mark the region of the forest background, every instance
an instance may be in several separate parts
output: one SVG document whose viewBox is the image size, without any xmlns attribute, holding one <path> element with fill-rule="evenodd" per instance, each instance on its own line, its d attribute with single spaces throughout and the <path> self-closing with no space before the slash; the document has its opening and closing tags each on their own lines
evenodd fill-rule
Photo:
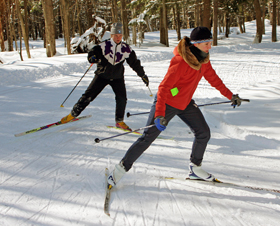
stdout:
<svg viewBox="0 0 280 226">
<path fill-rule="evenodd" d="M 14 51 L 14 47 L 19 52 L 22 61 L 22 39 L 23 39 L 28 58 L 31 58 L 29 47 L 29 38 L 34 40 L 43 39 L 47 57 L 53 57 L 56 53 L 56 46 L 55 41 L 59 38 L 64 38 L 68 54 L 72 54 L 71 47 L 71 39 L 82 36 L 87 30 L 91 28 L 91 33 L 88 38 L 90 43 L 98 44 L 101 40 L 106 31 L 110 31 L 111 24 L 120 20 L 124 26 L 124 34 L 123 39 L 130 44 L 142 43 L 146 31 L 160 31 L 160 43 L 169 47 L 168 34 L 168 30 L 172 29 L 177 31 L 177 39 L 181 40 L 181 34 L 180 29 L 191 28 L 198 26 L 204 26 L 212 29 L 213 37 L 213 46 L 218 45 L 218 33 L 224 33 L 227 38 L 230 33 L 230 26 L 238 26 L 241 33 L 246 32 L 245 22 L 249 21 L 256 20 L 256 32 L 254 43 L 261 43 L 263 34 L 265 34 L 265 28 L 264 23 L 265 19 L 269 19 L 272 26 L 271 41 L 277 42 L 276 26 L 280 25 L 279 6 L 279 1 L 275 0 L 271 1 L 267 0 L 156 0 L 152 1 L 144 0 L 42 0 L 0 0 L 0 47 L 1 51 Z M 20 41 L 19 47 L 17 41 Z"/>
</svg>

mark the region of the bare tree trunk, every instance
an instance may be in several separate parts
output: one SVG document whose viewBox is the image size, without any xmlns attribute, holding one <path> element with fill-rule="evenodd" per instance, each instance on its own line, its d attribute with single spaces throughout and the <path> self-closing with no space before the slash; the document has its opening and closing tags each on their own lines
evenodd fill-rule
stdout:
<svg viewBox="0 0 280 226">
<path fill-rule="evenodd" d="M 280 15 L 279 11 L 280 11 L 279 3 L 278 1 L 277 8 L 277 25 L 280 25 Z"/>
<path fill-rule="evenodd" d="M 178 41 L 181 40 L 181 36 L 180 27 L 181 27 L 180 24 L 181 26 L 180 19 L 180 8 L 178 3 L 177 0 L 175 0 L 176 17 L 176 23 L 177 39 Z"/>
<path fill-rule="evenodd" d="M 114 23 L 118 21 L 117 18 L 117 0 L 111 0 L 112 4 L 112 9 L 111 7 L 112 13 L 112 23 Z"/>
<path fill-rule="evenodd" d="M 162 36 L 161 43 L 167 46 L 168 47 L 169 47 L 168 32 L 167 17 L 166 0 L 162 0 L 162 15 L 161 22 L 162 22 L 160 33 L 161 31 L 160 35 Z"/>
<path fill-rule="evenodd" d="M 195 2 L 195 27 L 201 26 L 200 25 L 200 9 L 199 2 L 201 1 L 197 0 Z"/>
<path fill-rule="evenodd" d="M 3 33 L 2 24 L 1 19 L 1 15 L 0 17 L 0 47 L 2 52 L 6 51 L 5 50 L 4 40 Z"/>
<path fill-rule="evenodd" d="M 244 33 L 243 24 L 244 17 L 243 16 L 243 5 L 240 5 L 239 8 L 239 14 L 237 16 L 237 20 L 239 29 L 241 33 Z"/>
<path fill-rule="evenodd" d="M 211 6 L 211 0 L 203 0 L 204 2 L 203 18 L 203 26 L 209 28 L 207 29 L 211 30 L 211 22 L 210 18 L 211 12 L 210 14 Z"/>
<path fill-rule="evenodd" d="M 266 9 L 266 0 L 262 0 L 262 18 L 263 30 L 263 34 L 265 34 L 265 23 Z"/>
<path fill-rule="evenodd" d="M 25 44 L 27 54 L 28 58 L 31 58 L 30 50 L 29 49 L 28 34 L 26 34 L 25 26 L 27 26 L 24 23 L 24 22 L 21 12 L 20 8 L 19 3 L 20 0 L 16 0 L 16 1 L 18 16 L 20 20 L 21 28 L 23 36 L 23 37 Z"/>
<path fill-rule="evenodd" d="M 225 30 L 225 37 L 228 38 L 230 33 L 230 19 L 228 14 L 227 11 L 224 15 Z"/>
<path fill-rule="evenodd" d="M 137 43 L 137 28 L 135 22 L 132 27 L 132 42 L 136 47 Z M 136 9 L 133 9 L 132 12 L 132 17 L 135 18 L 136 16 Z"/>
<path fill-rule="evenodd" d="M 272 12 L 271 1 L 269 0 L 267 1 L 268 13 L 270 21 L 270 24 L 272 24 L 272 19 L 273 17 Z"/>
<path fill-rule="evenodd" d="M 87 13 L 88 23 L 89 27 L 92 27 L 94 25 L 93 16 L 92 18 L 93 10 L 93 6 L 91 0 L 87 0 L 86 3 L 87 10 L 86 13 Z M 82 35 L 81 32 L 80 35 Z"/>
<path fill-rule="evenodd" d="M 43 0 L 42 3 L 45 21 L 45 26 L 46 44 L 46 53 L 48 57 L 53 57 L 56 53 L 55 39 L 54 22 L 53 11 L 53 7 L 52 0 Z"/>
<path fill-rule="evenodd" d="M 217 46 L 218 44 L 217 39 L 218 33 L 217 35 L 218 19 L 218 0 L 213 0 L 213 46 Z"/>
<path fill-rule="evenodd" d="M 8 47 L 8 51 L 13 51 L 13 47 L 12 34 L 11 30 L 12 30 L 10 18 L 11 17 L 11 13 L 10 0 L 7 0 L 7 15 L 6 13 L 7 17 L 7 35 Z"/>
<path fill-rule="evenodd" d="M 61 8 L 63 20 L 63 24 L 64 38 L 66 45 L 68 55 L 72 54 L 71 53 L 70 37 L 70 33 L 69 16 L 69 10 L 68 1 L 66 0 L 61 0 Z"/>
<path fill-rule="evenodd" d="M 256 15 L 256 19 L 257 29 L 256 36 L 259 44 L 260 42 L 261 44 L 262 38 L 262 33 L 263 29 L 262 22 L 261 16 L 262 17 L 260 5 L 259 0 L 254 0 L 254 4 Z"/>
<path fill-rule="evenodd" d="M 20 44 L 19 53 L 21 61 L 23 61 L 22 52 L 22 36 L 21 27 L 19 27 L 19 36 Z"/>
<path fill-rule="evenodd" d="M 273 4 L 272 9 L 273 7 L 273 12 L 272 27 L 272 42 L 276 42 L 277 40 L 276 25 L 277 25 L 276 22 L 276 0 L 273 0 Z"/>
<path fill-rule="evenodd" d="M 4 0 L 0 0 L 0 6 L 1 4 L 0 11 L 0 43 L 1 51 L 4 52 L 5 50 L 4 39 L 3 32 L 3 28 L 2 21 L 4 13 Z"/>
<path fill-rule="evenodd" d="M 123 39 L 127 42 L 129 42 L 129 37 L 128 22 L 127 13 L 126 6 L 126 2 L 125 0 L 121 0 L 121 15 L 123 27 Z"/>
<path fill-rule="evenodd" d="M 15 15 L 16 11 L 15 7 L 12 7 L 11 10 L 11 31 L 12 39 L 13 39 L 15 43 L 16 51 L 18 50 L 17 39 L 15 31 L 15 22 L 14 24 L 15 19 Z"/>
</svg>

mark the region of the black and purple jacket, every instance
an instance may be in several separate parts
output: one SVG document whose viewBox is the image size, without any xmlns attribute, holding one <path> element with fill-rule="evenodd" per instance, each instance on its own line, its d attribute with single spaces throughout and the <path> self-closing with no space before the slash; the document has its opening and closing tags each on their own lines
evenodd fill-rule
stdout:
<svg viewBox="0 0 280 226">
<path fill-rule="evenodd" d="M 107 79 L 120 79 L 124 77 L 124 68 L 123 63 L 126 61 L 131 68 L 136 72 L 138 76 L 142 77 L 145 73 L 143 68 L 141 65 L 140 61 L 137 57 L 135 53 L 127 43 L 123 42 L 116 44 L 112 39 L 108 39 L 98 45 L 94 46 L 92 50 L 88 54 L 88 60 L 93 56 L 98 59 L 97 68 L 95 74 L 102 78 Z"/>
</svg>

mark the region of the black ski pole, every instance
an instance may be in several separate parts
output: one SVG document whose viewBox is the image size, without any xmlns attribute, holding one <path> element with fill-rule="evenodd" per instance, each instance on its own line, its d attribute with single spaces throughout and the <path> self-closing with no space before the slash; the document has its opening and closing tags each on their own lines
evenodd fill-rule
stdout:
<svg viewBox="0 0 280 226">
<path fill-rule="evenodd" d="M 127 116 L 128 117 L 136 115 L 145 114 L 151 113 L 149 112 L 144 112 L 140 113 L 130 114 L 128 111 Z"/>
<path fill-rule="evenodd" d="M 149 128 L 155 126 L 154 124 L 152 125 L 146 126 L 135 130 L 131 131 L 116 135 L 101 139 L 97 138 L 95 140 L 96 143 L 100 143 L 98 142 L 102 141 L 113 138 L 124 135 L 131 133 L 136 132 L 143 129 Z"/>
<path fill-rule="evenodd" d="M 206 106 L 215 105 L 229 103 L 231 103 L 231 101 L 225 101 L 223 102 L 211 103 L 207 104 L 197 105 L 198 107 L 202 107 Z M 149 112 L 145 112 L 132 114 L 128 112 L 127 115 L 127 117 L 138 115 L 151 113 Z M 241 99 L 241 101 L 250 102 L 250 100 L 248 99 Z"/>
<path fill-rule="evenodd" d="M 90 69 L 92 67 L 93 63 L 92 63 L 81 78 L 72 90 L 63 102 L 60 106 L 61 107 L 65 107 L 63 105 L 72 93 L 81 81 L 86 74 Z"/>
</svg>

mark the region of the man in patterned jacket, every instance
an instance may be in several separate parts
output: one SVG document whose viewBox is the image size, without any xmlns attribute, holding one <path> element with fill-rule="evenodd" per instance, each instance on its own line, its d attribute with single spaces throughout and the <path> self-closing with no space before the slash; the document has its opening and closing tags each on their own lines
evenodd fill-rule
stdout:
<svg viewBox="0 0 280 226">
<path fill-rule="evenodd" d="M 62 118 L 60 122 L 65 123 L 70 121 L 76 117 L 88 106 L 90 102 L 94 100 L 105 87 L 105 86 L 110 85 L 115 93 L 116 107 L 115 115 L 116 127 L 128 130 L 132 130 L 123 122 L 127 100 L 126 90 L 124 76 L 124 62 L 126 61 L 131 68 L 136 72 L 138 76 L 142 78 L 143 82 L 148 86 L 149 82 L 147 75 L 146 76 L 142 66 L 135 53 L 128 44 L 122 41 L 123 33 L 122 24 L 118 22 L 113 24 L 111 30 L 111 39 L 106 40 L 98 45 L 94 46 L 92 50 L 88 54 L 88 61 L 91 63 L 97 63 L 97 68 L 95 72 L 95 76 L 85 92 L 74 106 L 70 114 Z"/>
</svg>

